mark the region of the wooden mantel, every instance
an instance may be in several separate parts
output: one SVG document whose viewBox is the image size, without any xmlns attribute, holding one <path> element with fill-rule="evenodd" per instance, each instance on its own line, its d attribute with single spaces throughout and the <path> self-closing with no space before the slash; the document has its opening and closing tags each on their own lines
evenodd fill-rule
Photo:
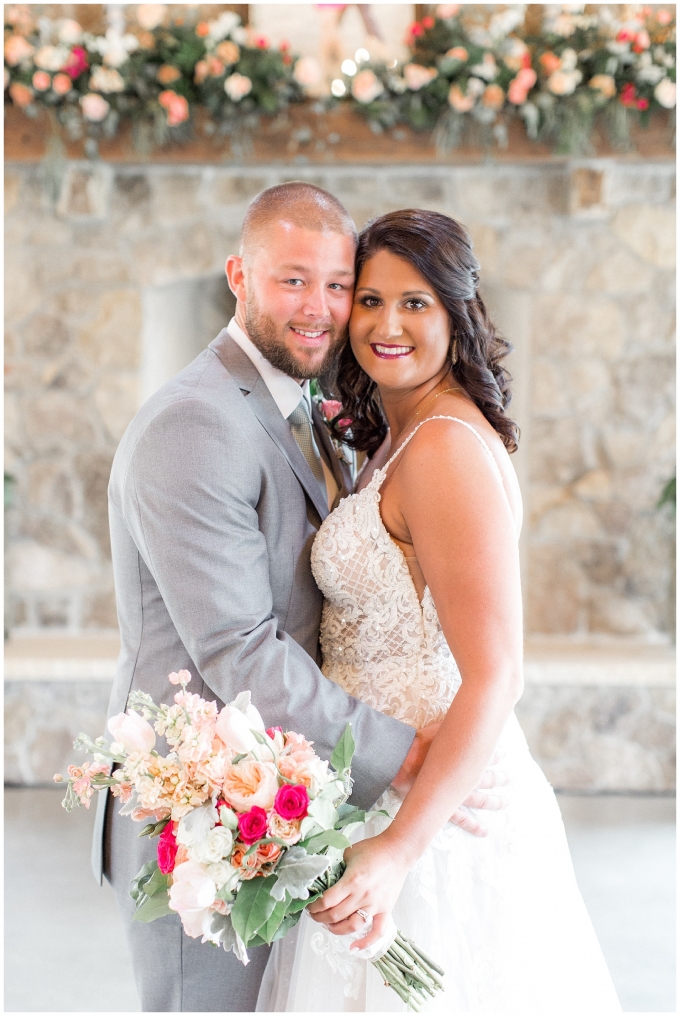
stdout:
<svg viewBox="0 0 680 1016">
<path fill-rule="evenodd" d="M 286 114 L 273 119 L 262 117 L 258 129 L 240 154 L 234 155 L 229 140 L 205 133 L 206 118 L 199 114 L 193 139 L 188 143 L 167 145 L 145 154 L 135 150 L 128 125 L 113 139 L 99 141 L 98 152 L 102 160 L 115 163 L 146 163 L 222 164 L 237 163 L 329 164 L 374 163 L 421 164 L 425 163 L 452 164 L 478 163 L 490 160 L 497 162 L 563 161 L 568 157 L 555 155 L 549 147 L 529 140 L 522 124 L 515 120 L 509 122 L 509 143 L 506 149 L 460 147 L 444 155 L 436 151 L 429 132 L 418 133 L 402 127 L 376 135 L 362 117 L 344 105 L 323 113 L 316 113 L 311 102 L 290 106 Z M 54 129 L 52 120 L 43 109 L 36 118 L 29 118 L 17 107 L 5 105 L 5 161 L 32 162 L 43 160 L 46 152 L 46 143 Z M 631 161 L 643 159 L 674 160 L 675 154 L 668 114 L 654 115 L 648 129 L 635 127 L 632 133 L 634 148 L 628 154 L 615 150 L 597 130 L 593 137 L 593 156 L 622 158 Z M 83 141 L 70 142 L 60 128 L 68 159 L 84 159 L 86 155 Z"/>
</svg>

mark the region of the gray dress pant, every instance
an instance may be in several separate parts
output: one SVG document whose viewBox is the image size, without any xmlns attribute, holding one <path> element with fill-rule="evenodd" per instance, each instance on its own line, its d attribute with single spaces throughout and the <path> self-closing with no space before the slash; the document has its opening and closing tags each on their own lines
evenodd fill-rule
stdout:
<svg viewBox="0 0 680 1016">
<path fill-rule="evenodd" d="M 105 826 L 105 876 L 113 889 L 126 928 L 136 984 L 143 1012 L 254 1012 L 260 985 L 269 954 L 268 946 L 248 949 L 250 963 L 245 967 L 231 953 L 189 937 L 183 932 L 178 915 L 168 915 L 149 924 L 132 921 L 135 907 L 129 892 L 131 881 L 145 862 L 155 858 L 157 839 L 137 838 L 142 825 L 118 814 L 121 805 L 109 797 Z"/>
</svg>

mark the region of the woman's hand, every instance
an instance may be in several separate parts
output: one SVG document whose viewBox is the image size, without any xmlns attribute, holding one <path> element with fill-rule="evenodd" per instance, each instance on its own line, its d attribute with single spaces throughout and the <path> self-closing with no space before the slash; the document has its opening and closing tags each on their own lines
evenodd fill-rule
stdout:
<svg viewBox="0 0 680 1016">
<path fill-rule="evenodd" d="M 365 949 L 382 936 L 387 919 L 395 905 L 410 867 L 384 834 L 379 835 L 359 842 L 346 850 L 344 857 L 347 867 L 341 879 L 308 907 L 308 912 L 317 922 L 325 924 L 333 934 L 345 935 L 361 931 L 368 923 L 357 911 L 362 910 L 374 922 L 368 934 L 351 945 L 353 950 Z"/>
</svg>

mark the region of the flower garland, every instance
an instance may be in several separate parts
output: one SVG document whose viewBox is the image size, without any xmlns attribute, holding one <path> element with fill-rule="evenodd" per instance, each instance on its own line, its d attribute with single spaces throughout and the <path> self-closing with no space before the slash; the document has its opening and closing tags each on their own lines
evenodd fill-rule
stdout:
<svg viewBox="0 0 680 1016">
<path fill-rule="evenodd" d="M 343 64 L 343 77 L 333 81 L 327 97 L 321 68 L 313 57 L 295 58 L 286 42 L 275 48 L 243 25 L 231 11 L 194 26 L 170 21 L 167 4 L 139 4 L 136 25 L 128 33 L 110 27 L 104 35 L 87 34 L 74 20 L 34 23 L 28 5 L 6 7 L 4 51 L 6 96 L 31 117 L 42 107 L 50 108 L 71 139 L 113 137 L 124 117 L 132 120 L 134 139 L 140 146 L 190 140 L 198 107 L 209 112 L 202 129 L 208 134 L 231 135 L 233 147 L 243 142 L 263 114 L 271 116 L 308 97 L 325 99 L 321 107 L 347 101 L 377 132 L 403 124 L 417 130 L 432 130 L 439 149 L 448 150 L 467 138 L 472 144 L 506 144 L 509 118 L 520 117 L 530 138 L 551 143 L 557 151 L 583 155 L 591 150 L 590 137 L 596 118 L 600 117 L 614 145 L 626 147 L 632 118 L 645 124 L 655 109 L 674 111 L 676 102 L 675 18 L 668 7 L 640 7 L 625 23 L 617 23 L 606 5 L 595 15 L 586 15 L 575 5 L 551 6 L 541 33 L 533 36 L 523 32 L 524 9 L 519 4 L 494 13 L 485 25 L 473 22 L 461 5 L 439 5 L 435 14 L 411 25 L 407 36 L 412 58 L 404 65 L 373 62 L 365 49 Z"/>
<path fill-rule="evenodd" d="M 115 136 L 122 118 L 132 118 L 136 136 L 160 143 L 170 140 L 187 141 L 191 135 L 194 110 L 202 106 L 211 114 L 206 133 L 232 134 L 237 124 L 254 127 L 260 114 L 276 114 L 290 102 L 304 99 L 304 93 L 294 77 L 294 62 L 286 44 L 272 49 L 267 39 L 242 26 L 238 15 L 227 11 L 215 19 L 192 26 L 174 23 L 167 26 L 167 6 L 159 4 L 138 5 L 135 31 L 122 33 L 110 27 L 104 35 L 87 34 L 73 19 L 51 23 L 47 40 L 45 22 L 41 24 L 43 38 L 35 28 L 26 5 L 7 8 L 4 45 L 6 92 L 12 102 L 34 117 L 40 106 L 51 109 L 74 141 L 86 133 L 92 138 Z"/>
<path fill-rule="evenodd" d="M 629 113 L 636 114 L 644 125 L 654 109 L 674 110 L 676 102 L 675 19 L 667 7 L 641 7 L 628 22 L 617 24 L 606 6 L 595 16 L 574 11 L 574 5 L 553 6 L 540 36 L 522 35 L 523 12 L 518 6 L 495 13 L 486 26 L 468 23 L 459 5 L 439 5 L 435 14 L 411 25 L 407 39 L 413 59 L 399 70 L 366 61 L 344 77 L 336 92 L 350 95 L 354 108 L 368 118 L 376 132 L 403 122 L 416 130 L 431 129 L 439 146 L 446 150 L 458 144 L 471 127 L 490 135 L 501 145 L 507 142 L 507 117 L 521 116 L 530 138 L 552 142 L 557 152 L 588 153 L 595 117 L 602 112 L 612 142 L 623 147 L 628 143 Z"/>
</svg>

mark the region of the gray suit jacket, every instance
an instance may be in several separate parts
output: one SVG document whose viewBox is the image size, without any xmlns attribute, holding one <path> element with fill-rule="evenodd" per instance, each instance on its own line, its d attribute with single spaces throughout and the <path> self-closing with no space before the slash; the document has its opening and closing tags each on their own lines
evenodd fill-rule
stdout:
<svg viewBox="0 0 680 1016">
<path fill-rule="evenodd" d="M 115 456 L 109 488 L 112 553 L 122 647 L 108 715 L 123 711 L 132 688 L 146 691 L 157 701 L 170 702 L 176 689 L 167 680 L 168 673 L 186 667 L 194 676 L 188 690 L 223 704 L 248 688 L 266 723 L 303 732 L 327 759 L 349 720 L 356 740 L 354 803 L 367 808 L 382 794 L 400 767 L 415 735 L 411 728 L 377 712 L 347 694 L 320 673 L 318 640 L 322 598 L 310 570 L 310 548 L 327 507 L 311 470 L 256 368 L 225 330 L 190 365 L 149 399 L 129 425 Z M 349 488 L 319 416 L 315 420 L 316 436 L 344 495 Z M 101 882 L 104 817 L 108 795 L 101 794 L 93 845 L 93 870 Z"/>
</svg>

